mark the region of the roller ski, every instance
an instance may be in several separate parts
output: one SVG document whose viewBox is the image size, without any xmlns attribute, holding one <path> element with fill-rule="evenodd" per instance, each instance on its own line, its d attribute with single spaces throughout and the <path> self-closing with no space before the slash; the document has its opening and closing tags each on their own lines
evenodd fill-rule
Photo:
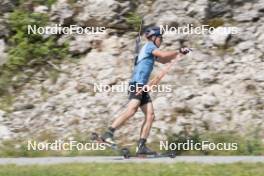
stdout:
<svg viewBox="0 0 264 176">
<path fill-rule="evenodd" d="M 145 154 L 138 154 L 134 155 L 130 154 L 129 150 L 123 150 L 122 153 L 123 151 L 123 155 L 124 159 L 148 159 L 163 158 L 172 158 L 172 159 L 176 157 L 176 154 L 174 153 L 163 153 L 165 154 L 160 153 L 152 154 L 153 155 Z"/>
<path fill-rule="evenodd" d="M 134 158 L 140 158 L 144 159 L 145 158 L 147 159 L 154 158 L 152 159 L 157 158 L 162 158 L 164 157 L 175 158 L 176 156 L 175 152 L 165 153 L 164 154 L 158 153 L 154 151 L 153 151 L 144 144 L 140 144 L 140 142 L 137 148 L 136 153 L 135 155 L 132 155 L 128 149 L 123 149 L 122 152 L 125 159 Z"/>
<path fill-rule="evenodd" d="M 105 133 L 105 134 L 101 136 L 97 133 L 93 132 L 91 135 L 91 141 L 98 143 L 102 143 L 106 145 L 105 146 L 113 149 L 116 150 L 118 149 L 118 146 L 117 145 L 113 139 L 113 135 L 109 133 Z"/>
<path fill-rule="evenodd" d="M 142 159 L 147 158 L 145 159 L 154 158 L 165 158 L 163 157 L 175 158 L 177 154 L 170 152 L 171 153 L 161 154 L 154 151 L 153 151 L 147 147 L 144 143 L 144 141 L 139 141 L 138 148 L 137 146 L 136 154 L 132 154 L 129 149 L 130 148 L 125 147 L 119 148 L 117 144 L 114 142 L 113 137 L 110 133 L 108 134 L 107 132 L 101 136 L 98 134 L 94 132 L 93 132 L 91 136 L 91 140 L 94 142 L 101 143 L 105 144 L 106 146 L 114 150 L 115 151 L 125 159 L 139 158 Z M 129 145 L 131 144 L 127 144 L 127 146 Z"/>
<path fill-rule="evenodd" d="M 124 148 L 119 148 L 116 143 L 115 143 L 113 139 L 113 135 L 112 134 L 107 132 L 105 133 L 101 136 L 98 134 L 94 132 L 91 135 L 91 141 L 99 143 L 101 143 L 105 144 L 105 146 L 110 148 L 118 153 L 118 155 L 120 155 L 124 157 L 125 158 L 129 158 L 130 156 L 130 152 L 128 148 L 122 147 Z"/>
</svg>

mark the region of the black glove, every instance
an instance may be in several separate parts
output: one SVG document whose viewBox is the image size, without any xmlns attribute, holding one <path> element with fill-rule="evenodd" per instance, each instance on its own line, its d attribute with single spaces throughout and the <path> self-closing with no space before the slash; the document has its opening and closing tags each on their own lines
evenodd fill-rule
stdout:
<svg viewBox="0 0 264 176">
<path fill-rule="evenodd" d="M 181 48 L 180 47 L 179 52 L 185 55 L 192 51 L 192 49 L 191 48 L 187 48 L 183 47 L 185 48 Z"/>
</svg>

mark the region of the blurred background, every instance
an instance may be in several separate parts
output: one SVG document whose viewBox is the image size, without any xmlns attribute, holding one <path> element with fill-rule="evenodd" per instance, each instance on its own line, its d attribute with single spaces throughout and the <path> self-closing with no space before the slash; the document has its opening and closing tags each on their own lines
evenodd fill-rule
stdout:
<svg viewBox="0 0 264 176">
<path fill-rule="evenodd" d="M 191 139 L 197 142 L 204 140 L 208 140 L 212 142 L 234 142 L 239 144 L 238 151 L 223 151 L 187 152 L 183 154 L 224 155 L 264 155 L 264 32 L 264 2 L 260 0 L 139 0 L 130 1 L 118 0 L 0 0 L 0 156 L 36 156 L 59 155 L 85 155 L 90 153 L 76 151 L 56 153 L 27 151 L 26 146 L 28 140 L 35 140 L 41 142 L 46 142 L 60 139 L 67 140 L 88 141 L 91 131 L 102 132 L 116 116 L 116 112 L 127 100 L 127 93 L 94 92 L 94 84 L 103 84 L 113 86 L 129 81 L 133 67 L 135 43 L 141 20 L 143 18 L 143 28 L 153 25 L 165 25 L 177 27 L 192 24 L 196 26 L 208 25 L 212 27 L 237 27 L 240 31 L 235 35 L 218 32 L 209 35 L 165 35 L 161 49 L 170 50 L 177 50 L 181 47 L 189 47 L 194 48 L 194 52 L 177 63 L 161 82 L 162 85 L 172 85 L 172 93 L 152 93 L 156 117 L 150 136 L 149 142 L 155 148 L 160 140 L 168 140 L 172 142 L 184 141 Z M 28 24 L 43 27 L 58 24 L 64 26 L 77 25 L 82 27 L 97 26 L 103 26 L 107 29 L 105 34 L 95 35 L 49 35 L 27 34 Z M 116 134 L 119 144 L 135 142 L 139 138 L 140 127 L 144 117 L 143 112 L 139 112 L 122 128 Z M 164 66 L 156 63 L 153 75 L 157 74 Z"/>
</svg>

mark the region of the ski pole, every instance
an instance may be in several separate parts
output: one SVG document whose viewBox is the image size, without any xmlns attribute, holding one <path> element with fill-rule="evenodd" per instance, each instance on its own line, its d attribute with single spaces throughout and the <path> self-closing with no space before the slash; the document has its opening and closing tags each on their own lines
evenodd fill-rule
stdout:
<svg viewBox="0 0 264 176">
<path fill-rule="evenodd" d="M 165 68 L 161 70 L 161 72 L 150 81 L 147 86 L 151 88 L 154 85 L 160 84 L 159 83 L 164 76 L 170 71 L 172 67 L 179 59 L 180 58 L 184 55 L 180 53 L 176 56 L 176 58 L 172 60 L 169 64 L 167 64 Z M 141 94 L 144 90 L 144 86 L 143 88 L 139 90 L 140 91 L 135 94 L 137 95 Z"/>
</svg>

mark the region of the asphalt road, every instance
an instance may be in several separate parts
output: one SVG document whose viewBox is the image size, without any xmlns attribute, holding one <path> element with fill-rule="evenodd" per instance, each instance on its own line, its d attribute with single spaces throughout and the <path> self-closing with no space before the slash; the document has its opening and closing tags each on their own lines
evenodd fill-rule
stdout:
<svg viewBox="0 0 264 176">
<path fill-rule="evenodd" d="M 117 157 L 101 156 L 95 157 L 85 156 L 83 157 L 52 157 L 30 158 L 0 158 L 0 165 L 8 164 L 27 165 L 37 165 L 35 164 L 42 165 L 51 164 L 74 163 L 175 163 L 180 162 L 193 163 L 216 164 L 220 163 L 222 164 L 226 164 L 239 162 L 250 163 L 255 163 L 259 162 L 264 163 L 264 156 L 178 156 L 175 158 L 135 158 L 125 159 L 122 157 Z"/>
</svg>

